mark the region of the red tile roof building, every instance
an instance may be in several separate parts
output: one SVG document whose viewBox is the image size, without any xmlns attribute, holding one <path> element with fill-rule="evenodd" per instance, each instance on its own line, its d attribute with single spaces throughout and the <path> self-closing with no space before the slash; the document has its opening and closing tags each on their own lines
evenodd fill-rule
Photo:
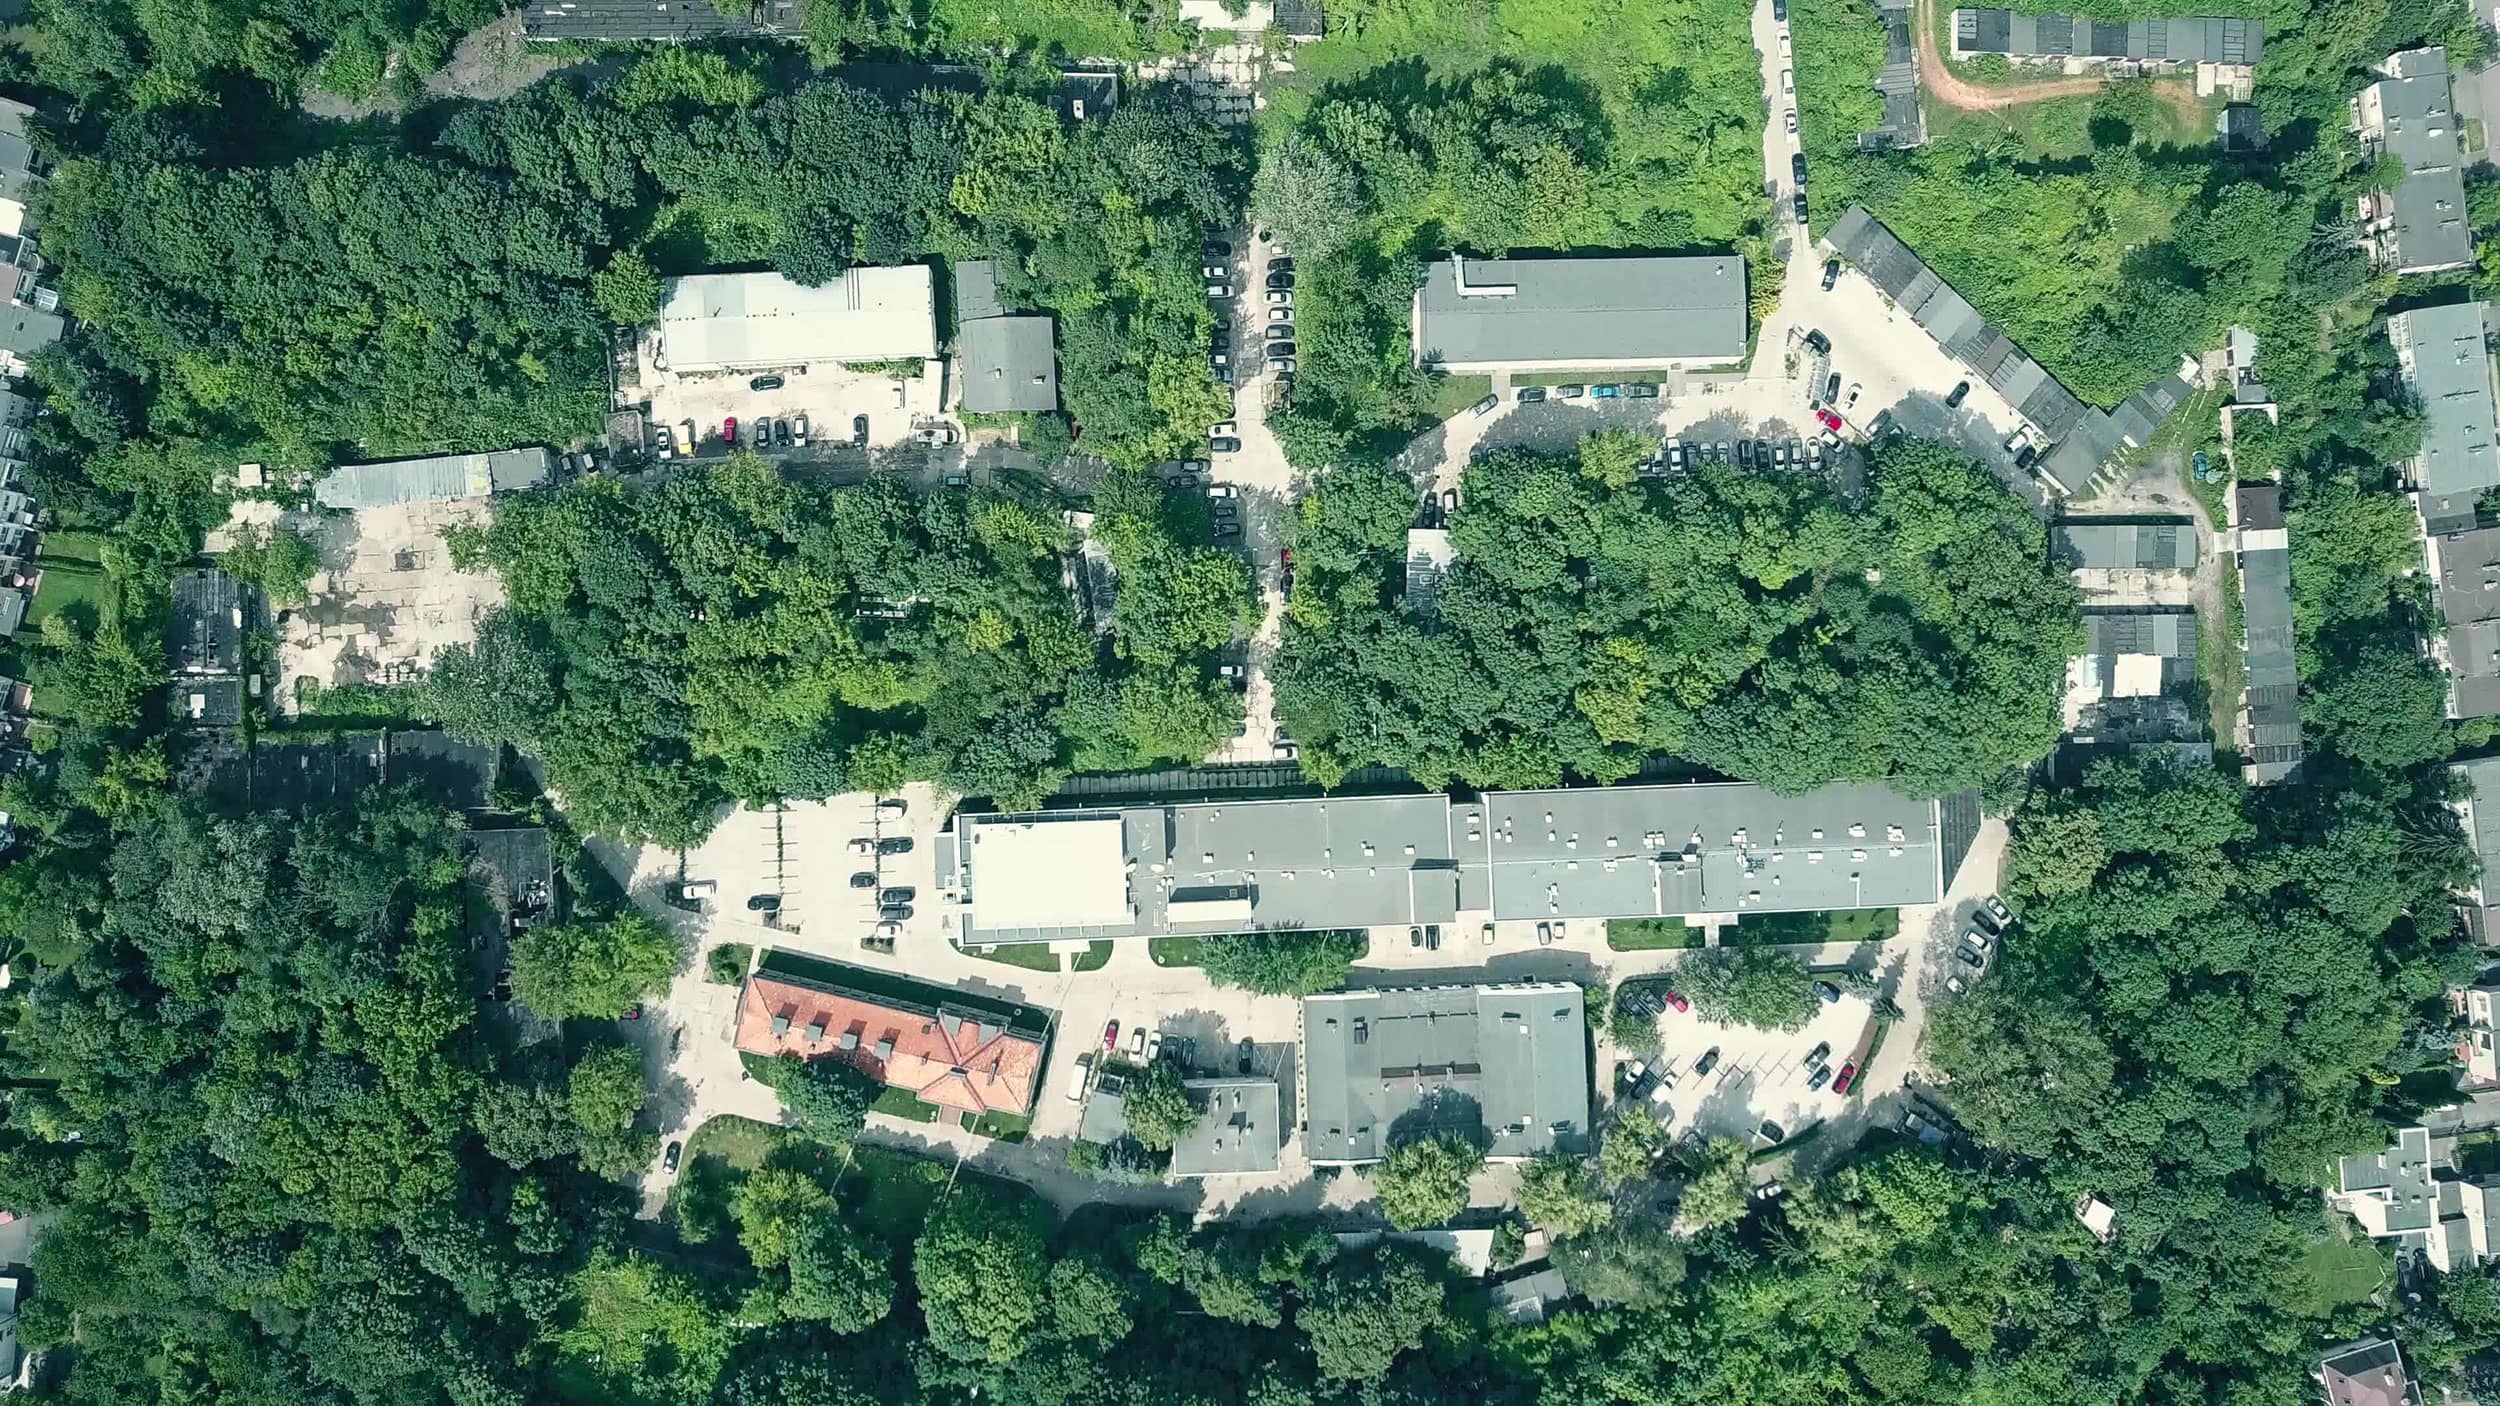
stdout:
<svg viewBox="0 0 2500 1406">
<path fill-rule="evenodd" d="M 1025 1114 L 1032 1105 L 1043 1061 L 1041 1040 L 1006 1028 L 994 1015 L 941 1004 L 932 1010 L 815 983 L 759 973 L 749 979 L 742 995 L 736 1042 L 740 1050 L 762 1056 L 843 1057 L 890 1087 L 904 1089 L 931 1105 L 975 1115 L 992 1112 Z"/>
</svg>

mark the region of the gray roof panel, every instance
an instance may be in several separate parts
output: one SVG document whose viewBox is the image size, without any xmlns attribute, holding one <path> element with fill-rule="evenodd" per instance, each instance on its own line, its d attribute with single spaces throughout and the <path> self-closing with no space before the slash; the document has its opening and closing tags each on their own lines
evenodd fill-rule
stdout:
<svg viewBox="0 0 2500 1406">
<path fill-rule="evenodd" d="M 1446 258 L 1430 264 L 1415 303 L 1414 351 L 1419 360 L 1457 368 L 1544 364 L 1669 363 L 1712 364 L 1742 360 L 1748 336 L 1746 270 L 1740 256 L 1652 257 L 1586 255 L 1566 258 L 1464 259 L 1465 292 L 1459 281 L 1460 259 Z"/>
<path fill-rule="evenodd" d="M 1308 997 L 1303 1002 L 1304 1103 L 1302 1121 L 1308 1158 L 1322 1164 L 1378 1161 L 1394 1144 L 1434 1132 L 1457 1132 L 1484 1141 L 1489 1157 L 1522 1158 L 1556 1150 L 1583 1154 L 1590 1146 L 1590 1083 L 1584 995 L 1575 983 L 1368 989 Z"/>
</svg>

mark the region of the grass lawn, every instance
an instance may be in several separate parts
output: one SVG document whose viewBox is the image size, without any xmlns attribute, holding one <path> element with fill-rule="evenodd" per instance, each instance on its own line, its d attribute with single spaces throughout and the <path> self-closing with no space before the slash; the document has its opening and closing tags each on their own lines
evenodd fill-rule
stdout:
<svg viewBox="0 0 2500 1406">
<path fill-rule="evenodd" d="M 1181 936 L 1177 937 L 1160 937 L 1150 939 L 1150 959 L 1158 966 L 1175 968 L 1200 966 L 1204 939 L 1195 937 Z"/>
<path fill-rule="evenodd" d="M 1090 943 L 1086 951 L 1076 957 L 1072 969 L 1077 972 L 1089 972 L 1098 970 L 1107 965 L 1112 954 L 1112 943 L 1108 940 L 1096 940 Z"/>
<path fill-rule="evenodd" d="M 1677 919 L 1628 919 L 1610 921 L 1607 925 L 1607 945 L 1613 951 L 1634 951 L 1700 947 L 1704 935 L 1701 929 L 1692 927 Z"/>
<path fill-rule="evenodd" d="M 903 1088 L 889 1087 L 882 1090 L 871 1106 L 872 1111 L 907 1120 L 924 1123 L 933 1123 L 939 1115 L 939 1108 L 918 1098 Z"/>
<path fill-rule="evenodd" d="M 87 532 L 65 531 L 44 534 L 36 562 L 42 574 L 41 583 L 27 610 L 23 626 L 31 631 L 40 627 L 43 620 L 57 614 L 67 614 L 73 621 L 91 625 L 99 616 L 111 593 L 111 585 L 100 560 L 104 537 Z"/>
<path fill-rule="evenodd" d="M 1723 934 L 1722 943 L 1775 945 L 1884 942 L 1897 934 L 1899 921 L 1897 909 L 1874 909 L 1819 913 L 1763 914 L 1741 920 L 1731 934 Z"/>
<path fill-rule="evenodd" d="M 768 1165 L 808 1171 L 829 1188 L 858 1223 L 900 1249 L 908 1246 L 952 1174 L 952 1163 L 865 1144 L 848 1149 L 816 1142 L 790 1130 L 731 1115 L 707 1120 L 686 1143 L 683 1176 L 670 1194 L 669 1217 L 685 1241 L 734 1244 L 737 1229 L 730 1208 L 737 1188 L 747 1175 Z M 1026 1188 L 967 1171 L 955 1177 L 958 1183 L 987 1186 L 1016 1206 L 1038 1211 L 1039 1204 Z"/>
<path fill-rule="evenodd" d="M 1060 970 L 1060 960 L 1047 943 L 1024 943 L 998 946 L 985 951 L 973 951 L 968 954 L 980 959 L 1037 971 L 1056 972 Z"/>
<path fill-rule="evenodd" d="M 2298 1259 L 2299 1272 L 2294 1281 L 2303 1291 L 2300 1301 L 2284 1305 L 2287 1309 L 2310 1316 L 2325 1317 L 2338 1307 L 2367 1301 L 2390 1277 L 2389 1254 L 2367 1238 L 2349 1237 L 2339 1228 L 2332 1228 L 2327 1235 L 2308 1246 Z"/>
<path fill-rule="evenodd" d="M 982 1136 L 1009 1142 L 1021 1142 L 1027 1137 L 1032 1120 L 1029 1116 L 992 1112 L 981 1116 L 970 1125 L 970 1130 Z"/>
<path fill-rule="evenodd" d="M 1450 418 L 1466 410 L 1492 391 L 1492 381 L 1488 375 L 1450 375 L 1438 382 L 1428 408 L 1431 418 L 1438 420 Z"/>
</svg>

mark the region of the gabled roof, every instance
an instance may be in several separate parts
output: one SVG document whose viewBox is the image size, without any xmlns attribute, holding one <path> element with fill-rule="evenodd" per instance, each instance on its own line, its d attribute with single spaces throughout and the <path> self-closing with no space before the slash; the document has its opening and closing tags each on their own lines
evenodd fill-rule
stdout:
<svg viewBox="0 0 2500 1406">
<path fill-rule="evenodd" d="M 888 1086 L 908 1091 L 925 1102 L 970 1114 L 1029 1112 L 1042 1066 L 1042 1042 L 1004 1027 L 995 1017 L 944 1004 L 928 1010 L 790 977 L 758 973 L 750 977 L 742 994 L 736 1040 L 739 1050 L 758 1054 L 845 1058 Z"/>
</svg>

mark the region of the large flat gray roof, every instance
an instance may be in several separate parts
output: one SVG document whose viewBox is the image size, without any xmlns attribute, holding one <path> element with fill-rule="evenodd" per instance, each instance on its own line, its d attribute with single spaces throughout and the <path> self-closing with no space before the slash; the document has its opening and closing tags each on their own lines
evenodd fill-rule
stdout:
<svg viewBox="0 0 2500 1406">
<path fill-rule="evenodd" d="M 942 839 L 939 869 L 960 906 L 964 945 L 1106 937 L 1350 928 L 1456 921 L 1463 912 L 1498 919 L 1645 917 L 1889 907 L 1932 901 L 1944 889 L 1946 860 L 1938 801 L 1913 799 L 1879 785 L 1837 785 L 1790 797 L 1745 782 L 1496 791 L 1466 802 L 1438 794 L 1234 801 L 1002 815 L 959 815 Z M 985 826 L 1030 832 L 1034 840 L 991 849 L 1022 867 L 1000 878 L 1008 892 L 985 891 L 976 855 Z M 1058 874 L 1053 893 L 1022 900 L 1032 872 Z M 1118 854 L 1100 842 L 1098 822 L 1118 822 Z M 1105 902 L 1068 902 L 1078 892 L 1111 895 Z"/>
<path fill-rule="evenodd" d="M 1429 265 L 1414 304 L 1413 349 L 1416 359 L 1455 371 L 1550 368 L 1638 368 L 1737 362 L 1744 357 L 1748 331 L 1745 263 L 1740 256 L 1652 257 L 1591 254 L 1565 258 L 1494 259 L 1446 258 Z"/>
<path fill-rule="evenodd" d="M 2406 382 L 2423 403 L 2426 423 L 2412 470 L 2425 523 L 2433 534 L 2472 526 L 2476 500 L 2484 490 L 2500 485 L 2500 445 L 2495 444 L 2495 406 L 2488 344 L 2489 304 L 2478 301 L 2412 309 L 2389 318 L 2387 328 Z"/>
<path fill-rule="evenodd" d="M 1314 996 L 1303 1000 L 1304 1129 L 1307 1155 L 1316 1164 L 1368 1162 L 1384 1157 L 1392 1144 L 1433 1133 L 1454 1132 L 1481 1142 L 1493 1158 L 1522 1158 L 1550 1151 L 1586 1152 L 1590 1133 L 1589 1041 L 1582 989 L 1571 982 L 1506 985 L 1371 989 Z"/>
<path fill-rule="evenodd" d="M 1952 11 L 1955 51 L 1963 53 L 1995 53 L 2018 57 L 2072 57 L 2253 66 L 2261 60 L 2264 28 L 2261 19 L 2233 17 L 2176 17 L 2112 20 L 2058 13 L 2025 13 L 2003 9 L 1964 8 Z"/>
<path fill-rule="evenodd" d="M 1047 316 L 993 316 L 962 322 L 958 340 L 962 366 L 962 404 L 966 409 L 984 413 L 1057 410 L 1059 402 L 1056 370 L 1053 320 Z"/>
<path fill-rule="evenodd" d="M 538 486 L 549 480 L 551 464 L 549 451 L 542 446 L 342 465 L 315 482 L 313 495 L 321 505 L 335 509 L 356 510 L 476 498 Z"/>
<path fill-rule="evenodd" d="M 1197 1125 L 1175 1143 L 1171 1151 L 1171 1172 L 1177 1176 L 1239 1175 L 1275 1172 L 1281 1165 L 1281 1092 L 1275 1079 L 1255 1076 L 1188 1079 L 1184 1088 L 1200 1115 Z"/>
<path fill-rule="evenodd" d="M 2201 533 L 2193 519 L 2068 518 L 2051 525 L 2052 555 L 2072 570 L 2193 571 L 2199 559 Z"/>
<path fill-rule="evenodd" d="M 2436 47 L 2393 54 L 2381 69 L 2388 75 L 2365 89 L 2359 99 L 2366 135 L 2404 167 L 2404 178 L 2386 197 L 2391 207 L 2394 261 L 2401 271 L 2423 271 L 2464 265 L 2473 259 L 2472 236 L 2467 222 L 2462 176 L 2459 120 L 2454 109 L 2452 81 L 2444 50 Z"/>
</svg>

